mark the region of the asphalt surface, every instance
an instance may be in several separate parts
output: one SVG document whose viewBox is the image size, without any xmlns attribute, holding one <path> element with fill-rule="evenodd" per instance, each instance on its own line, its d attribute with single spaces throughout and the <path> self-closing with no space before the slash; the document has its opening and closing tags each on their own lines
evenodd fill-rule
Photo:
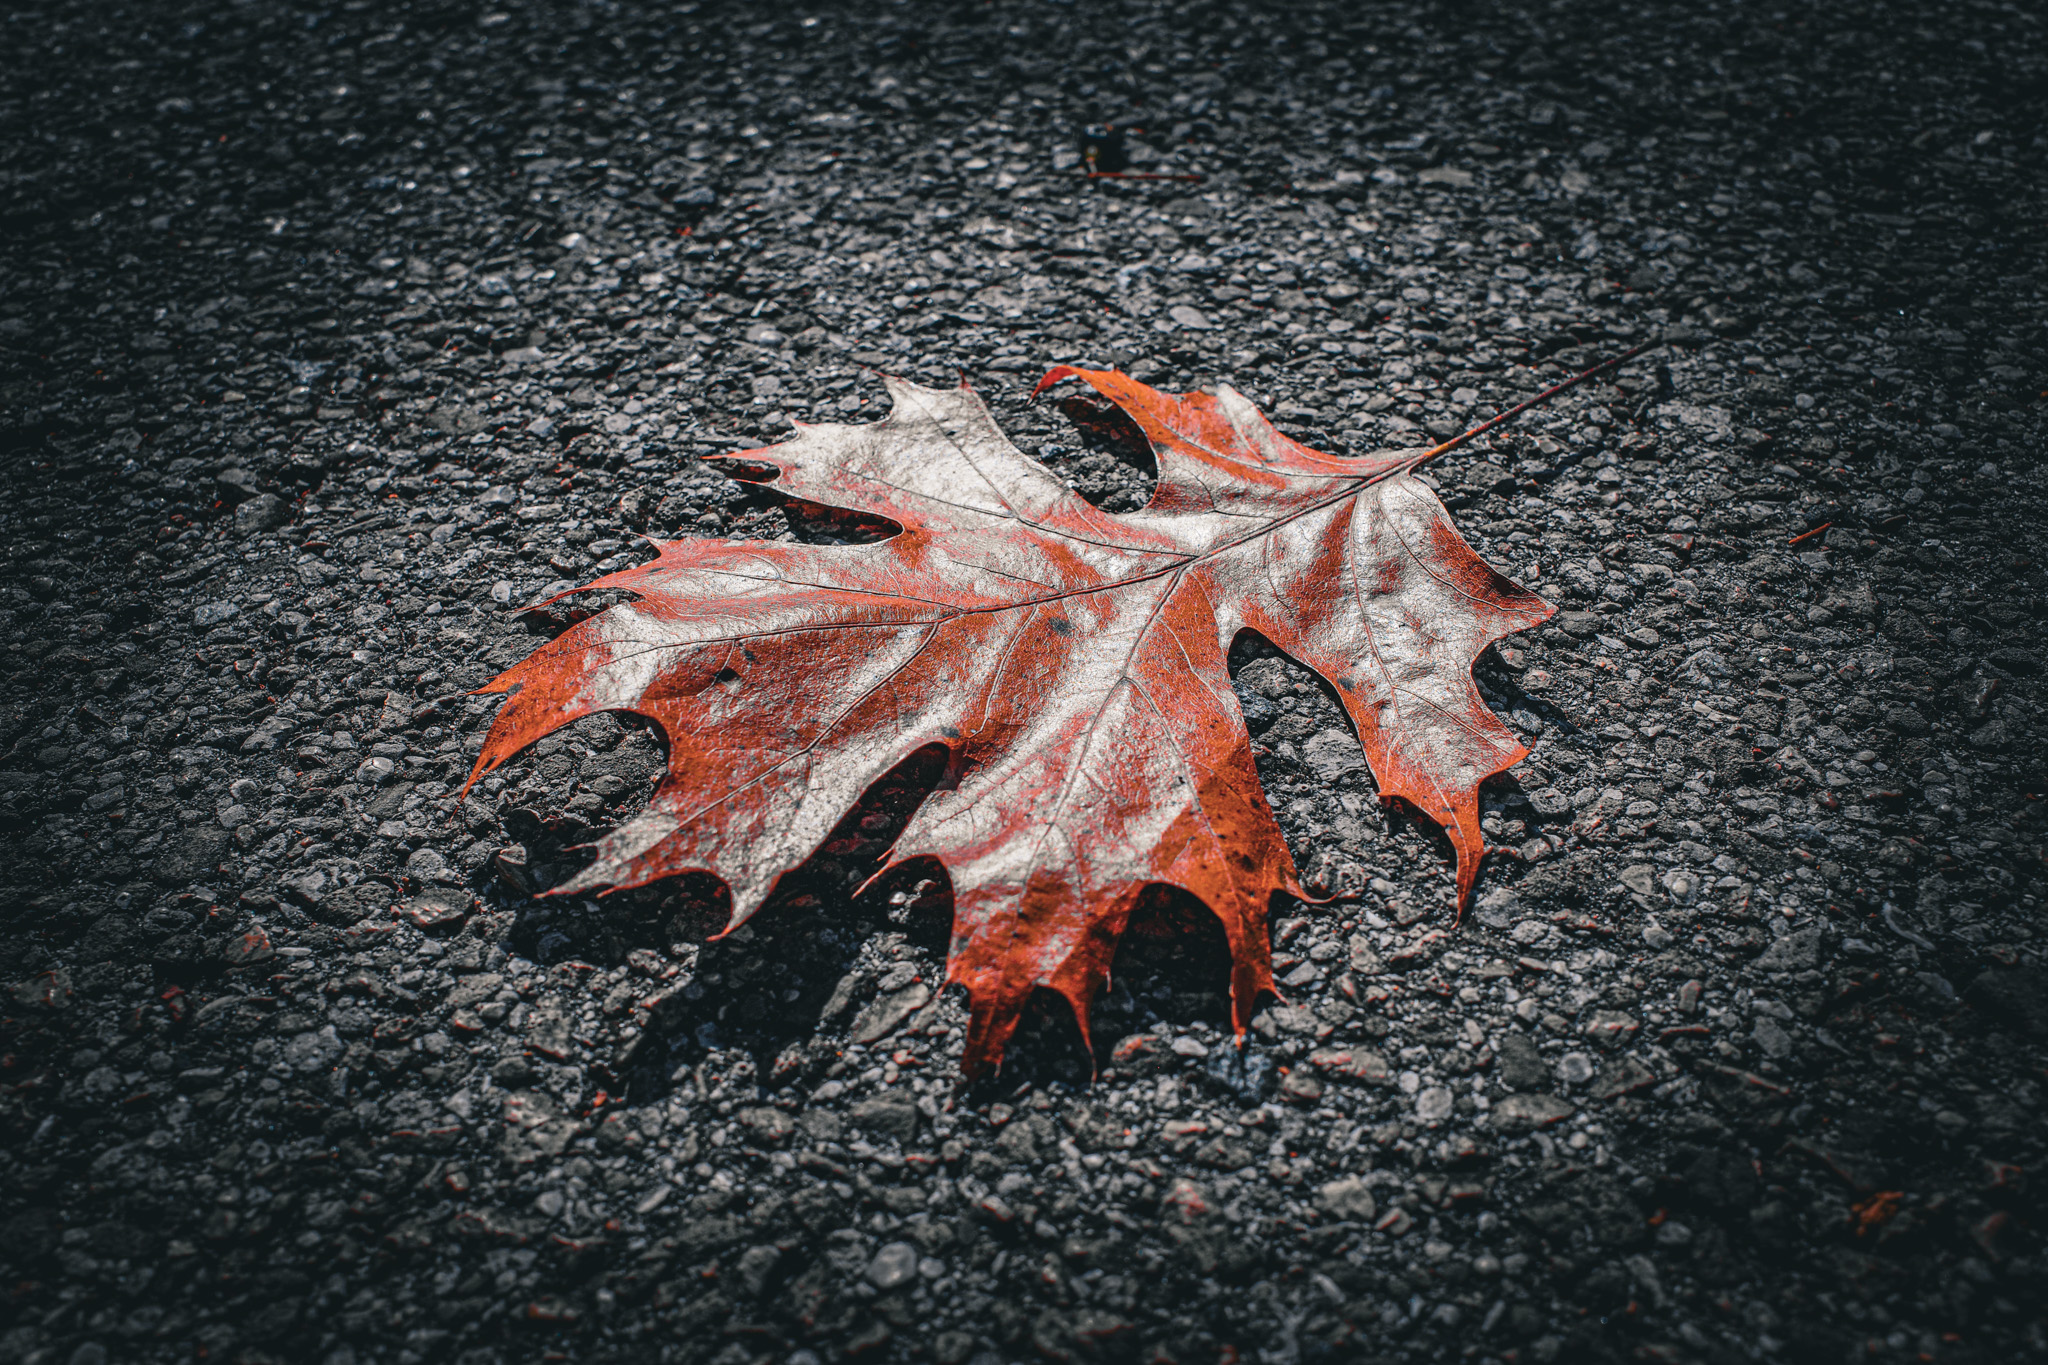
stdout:
<svg viewBox="0 0 2048 1365">
<path fill-rule="evenodd" d="M 2044 39 L 2038 14 L 2004 5 L 1193 6 L 283 5 L 24 6 L 0 33 L 0 410 L 6 461 L 0 979 L 0 1360 L 257 1362 L 1030 1360 L 2013 1361 L 2047 1354 L 2040 1162 L 2048 987 L 2042 956 L 2043 273 Z M 722 889 L 695 878 L 597 902 L 539 899 L 660 775 L 659 736 L 607 717 L 578 724 L 459 799 L 495 702 L 466 694 L 596 602 L 526 605 L 646 553 L 636 535 L 839 536 L 701 462 L 819 420 L 866 420 L 883 402 L 875 371 L 977 386 L 1015 439 L 1114 511 L 1143 503 L 1149 458 L 1087 403 L 1024 401 L 1051 363 L 1117 365 L 1165 389 L 1233 382 L 1308 442 L 1338 454 L 1434 439 L 1646 339 L 1660 347 L 1433 469 L 1474 547 L 1564 610 L 1480 664 L 1482 686 L 1534 755 L 1488 794 L 1493 855 L 1473 914 L 1453 924 L 1447 844 L 1377 800 L 1342 718 L 1305 672 L 1245 641 L 1236 674 L 1271 799 L 1321 905 L 1275 907 L 1282 1003 L 1232 1043 L 1214 922 L 1171 902 L 1125 948 L 1088 1057 L 1056 1009 L 1033 1015 L 996 1082 L 959 1084 L 960 1001 L 938 993 L 948 907 L 942 878 L 898 879 L 853 899 L 932 774 L 884 782 L 749 930 L 713 944 Z M 1095 165 L 1186 179 L 1086 179 L 1080 129 L 1103 121 Z"/>
</svg>

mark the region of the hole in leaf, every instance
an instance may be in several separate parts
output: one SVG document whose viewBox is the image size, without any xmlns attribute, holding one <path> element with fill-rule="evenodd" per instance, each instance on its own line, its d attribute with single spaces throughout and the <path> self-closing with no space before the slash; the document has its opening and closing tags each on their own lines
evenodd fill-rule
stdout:
<svg viewBox="0 0 2048 1365">
<path fill-rule="evenodd" d="M 849 510 L 824 506 L 797 499 L 785 499 L 781 506 L 791 531 L 799 541 L 813 544 L 836 545 L 866 544 L 886 539 L 901 532 L 901 525 L 889 519 Z"/>
<path fill-rule="evenodd" d="M 1227 1032 L 1231 1027 L 1229 946 L 1221 921 L 1199 898 L 1177 888 L 1152 887 L 1130 918 L 1111 968 L 1111 985 L 1096 1002 L 1093 1021 L 1099 1061 L 1106 1062 L 1119 1039 L 1158 1021 L 1176 1024 L 1207 1023 Z"/>
<path fill-rule="evenodd" d="M 1060 439 L 1039 448 L 1037 458 L 1065 480 L 1085 499 L 1102 510 L 1114 513 L 1139 511 L 1150 501 L 1157 482 L 1157 463 L 1147 437 L 1137 423 L 1120 409 L 1098 396 L 1077 394 L 1060 397 L 1049 406 L 1058 415 L 1049 422 L 1053 432 Z"/>
<path fill-rule="evenodd" d="M 1300 868 L 1307 870 L 1346 846 L 1362 857 L 1367 843 L 1376 843 L 1382 818 L 1375 784 L 1356 734 L 1336 692 L 1315 671 L 1289 657 L 1262 636 L 1242 630 L 1232 644 L 1228 665 L 1251 738 L 1262 787 Z"/>
<path fill-rule="evenodd" d="M 901 526 L 888 518 L 853 510 L 825 506 L 781 493 L 774 481 L 779 471 L 772 466 L 729 457 L 717 461 L 712 467 L 736 482 L 754 504 L 779 509 L 789 530 L 800 542 L 818 544 L 864 544 L 886 539 L 901 532 Z"/>
<path fill-rule="evenodd" d="M 577 624 L 614 605 L 633 600 L 634 594 L 625 590 L 613 588 L 593 591 L 573 591 L 552 601 L 518 612 L 515 618 L 517 623 L 527 634 L 552 639 Z"/>
<path fill-rule="evenodd" d="M 1088 1084 L 1092 1072 L 1068 1001 L 1051 990 L 1035 991 L 1022 1011 L 1016 1029 L 1005 1047 L 1001 1069 L 976 1081 L 968 1088 L 970 1103 L 979 1104 L 999 1099 L 1024 1085 L 1045 1086 L 1058 1083 L 1075 1088 Z"/>
</svg>

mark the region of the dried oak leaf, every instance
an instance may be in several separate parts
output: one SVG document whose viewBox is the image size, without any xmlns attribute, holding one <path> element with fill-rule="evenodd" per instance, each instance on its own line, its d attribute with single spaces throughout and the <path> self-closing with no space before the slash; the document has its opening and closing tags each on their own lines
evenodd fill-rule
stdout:
<svg viewBox="0 0 2048 1365">
<path fill-rule="evenodd" d="M 657 560 L 592 583 L 638 595 L 577 625 L 480 690 L 513 694 L 497 714 L 471 781 L 555 729 L 598 710 L 635 711 L 664 727 L 670 771 L 644 812 L 601 839 L 593 865 L 558 891 L 632 887 L 689 870 L 709 870 L 731 886 L 731 929 L 759 910 L 780 875 L 805 860 L 872 783 L 923 746 L 942 744 L 951 756 L 946 776 L 899 837 L 894 857 L 935 856 L 948 870 L 956 899 L 948 979 L 968 989 L 972 1019 L 963 1063 L 970 1075 L 996 1064 L 1031 992 L 1046 987 L 1066 998 L 1083 1028 L 1133 906 L 1157 883 L 1185 888 L 1217 914 L 1228 936 L 1238 1027 L 1272 983 L 1266 916 L 1274 892 L 1302 895 L 1288 848 L 1264 798 L 1225 657 L 1233 637 L 1249 628 L 1325 677 L 1346 705 L 1384 799 L 1398 796 L 1445 827 L 1456 847 L 1460 906 L 1468 899 L 1483 848 L 1476 789 L 1526 753 L 1478 696 L 1469 670 L 1487 643 L 1548 618 L 1552 608 L 1489 568 L 1463 541 L 1405 450 L 1334 459 L 1284 437 L 1237 391 L 1166 396 L 1119 373 L 1057 368 L 1039 386 L 1076 376 L 1138 421 L 1157 451 L 1158 489 L 1143 512 L 1114 516 L 1092 506 L 1006 439 L 976 395 L 887 380 L 894 411 L 881 424 L 803 426 L 791 442 L 739 456 L 735 475 L 768 481 L 789 498 L 888 519 L 897 533 L 860 546 L 697 540 L 661 543 Z"/>
</svg>

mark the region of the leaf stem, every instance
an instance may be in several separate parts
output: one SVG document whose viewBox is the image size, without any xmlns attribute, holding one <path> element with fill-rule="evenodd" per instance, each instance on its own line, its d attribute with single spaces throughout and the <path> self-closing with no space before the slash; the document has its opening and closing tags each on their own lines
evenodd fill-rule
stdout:
<svg viewBox="0 0 2048 1365">
<path fill-rule="evenodd" d="M 1434 447 L 1422 452 L 1400 467 L 1400 472 L 1407 472 L 1508 421 L 1596 375 L 1620 365 L 1662 344 L 1661 338 L 1648 341 L 1564 380 L 1486 421 Z"/>
</svg>

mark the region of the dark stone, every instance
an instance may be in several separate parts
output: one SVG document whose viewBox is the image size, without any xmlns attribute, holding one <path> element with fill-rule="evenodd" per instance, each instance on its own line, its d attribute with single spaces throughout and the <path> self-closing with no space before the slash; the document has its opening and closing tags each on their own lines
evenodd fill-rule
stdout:
<svg viewBox="0 0 2048 1365">
<path fill-rule="evenodd" d="M 229 834 L 223 830 L 202 827 L 185 830 L 170 837 L 154 868 L 155 879 L 168 886 L 188 885 L 215 875 L 229 845 Z"/>
<path fill-rule="evenodd" d="M 762 1146 L 779 1146 L 786 1142 L 796 1126 L 786 1111 L 770 1106 L 756 1106 L 741 1110 L 738 1116 L 741 1127 L 751 1141 Z"/>
<path fill-rule="evenodd" d="M 327 924 L 348 927 L 362 921 L 387 914 L 396 900 L 396 894 L 391 887 L 380 882 L 365 881 L 355 885 L 329 892 L 320 898 L 313 908 L 314 917 Z"/>
<path fill-rule="evenodd" d="M 451 931 L 459 927 L 474 907 L 474 899 L 468 892 L 455 888 L 433 888 L 412 898 L 406 903 L 405 916 L 417 927 L 429 933 Z"/>
<path fill-rule="evenodd" d="M 1930 729 L 1928 722 L 1918 711 L 1904 705 L 1894 705 L 1885 710 L 1884 719 L 1887 726 L 1901 735 L 1918 737 L 1928 734 Z"/>
<path fill-rule="evenodd" d="M 1581 1220 L 1581 1216 L 1571 1204 L 1559 1199 L 1541 1199 L 1524 1204 L 1520 1211 L 1523 1218 L 1542 1235 L 1553 1240 L 1562 1240 L 1568 1237 Z"/>
<path fill-rule="evenodd" d="M 260 493 L 236 507 L 235 520 L 237 529 L 247 534 L 258 534 L 287 525 L 292 517 L 292 506 L 282 498 L 273 493 Z"/>
<path fill-rule="evenodd" d="M 1606 1061 L 1590 1085 L 1588 1093 L 1597 1099 L 1605 1100 L 1646 1088 L 1656 1084 L 1657 1076 L 1646 1064 L 1631 1056 L 1622 1056 Z"/>
<path fill-rule="evenodd" d="M 686 1221 L 680 1225 L 674 1235 L 677 1250 L 687 1261 L 698 1261 L 741 1240 L 745 1234 L 744 1225 L 736 1218 L 722 1216 L 701 1218 Z"/>
<path fill-rule="evenodd" d="M 1550 1082 L 1550 1068 L 1543 1059 L 1535 1042 L 1525 1034 L 1512 1032 L 1505 1035 L 1498 1044 L 1499 1076 L 1502 1084 L 1510 1090 L 1535 1091 L 1544 1089 Z"/>
<path fill-rule="evenodd" d="M 1568 634 L 1577 638 L 1590 638 L 1600 630 L 1600 618 L 1593 612 L 1566 610 L 1558 613 L 1557 623 Z"/>
<path fill-rule="evenodd" d="M 2029 1038 L 2048 1039 L 2048 969 L 2036 965 L 2015 968 L 1987 970 L 1971 980 L 1962 997 L 1969 1006 L 2010 1026 Z"/>
<path fill-rule="evenodd" d="M 499 1085 L 507 1089 L 518 1089 L 532 1084 L 538 1073 L 530 1060 L 523 1055 L 517 1054 L 503 1058 L 491 1068 L 492 1079 Z"/>
<path fill-rule="evenodd" d="M 1703 1151 L 1688 1165 L 1682 1177 L 1682 1183 L 1693 1197 L 1708 1208 L 1721 1212 L 1740 1212 L 1753 1207 L 1761 1193 L 1761 1183 L 1749 1158 L 1737 1152 L 1719 1148 Z"/>
<path fill-rule="evenodd" d="M 918 1130 L 920 1116 L 915 1106 L 905 1101 L 883 1097 L 860 1101 L 852 1107 L 849 1116 L 853 1123 L 876 1135 L 907 1142 L 914 1138 Z"/>
</svg>

